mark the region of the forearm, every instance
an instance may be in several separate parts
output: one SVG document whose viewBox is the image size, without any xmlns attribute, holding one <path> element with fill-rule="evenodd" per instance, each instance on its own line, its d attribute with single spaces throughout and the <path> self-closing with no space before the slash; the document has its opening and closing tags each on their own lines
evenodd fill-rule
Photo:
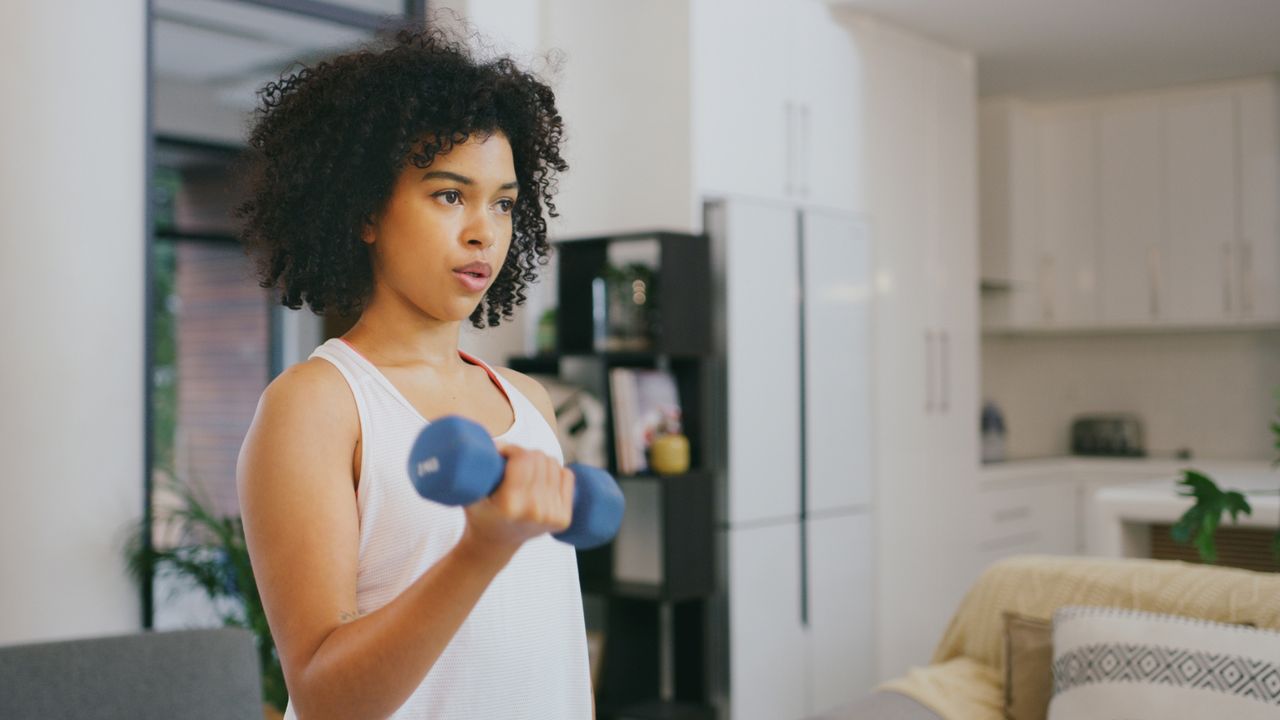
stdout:
<svg viewBox="0 0 1280 720">
<path fill-rule="evenodd" d="M 300 720 L 321 720 L 325 718 L 386 718 L 404 703 L 428 673 L 491 582 L 514 553 L 473 542 L 466 535 L 462 541 L 391 602 L 372 613 L 343 624 L 327 636 L 304 669 L 292 700 Z"/>
</svg>

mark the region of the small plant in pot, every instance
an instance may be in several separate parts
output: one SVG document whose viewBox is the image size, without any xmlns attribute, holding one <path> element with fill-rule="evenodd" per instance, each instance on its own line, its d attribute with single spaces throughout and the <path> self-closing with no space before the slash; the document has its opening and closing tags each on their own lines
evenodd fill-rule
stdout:
<svg viewBox="0 0 1280 720">
<path fill-rule="evenodd" d="M 173 498 L 174 502 L 155 508 L 151 522 L 173 540 L 160 548 L 146 542 L 147 526 L 141 521 L 131 532 L 125 549 L 127 566 L 132 577 L 141 587 L 150 573 L 156 578 L 169 578 L 192 583 L 205 593 L 219 614 L 224 626 L 246 628 L 254 634 L 260 664 L 265 717 L 281 717 L 287 702 L 287 692 L 279 659 L 253 575 L 241 520 L 238 516 L 221 516 L 212 510 L 213 505 L 192 486 L 158 471 L 156 491 Z"/>
<path fill-rule="evenodd" d="M 1252 515 L 1252 509 L 1246 495 L 1280 495 L 1280 489 L 1246 491 L 1220 488 L 1209 476 L 1192 469 L 1186 469 L 1178 485 L 1183 486 L 1181 495 L 1195 498 L 1195 502 L 1171 529 L 1172 538 L 1178 543 L 1194 545 L 1201 559 L 1207 563 L 1215 563 L 1218 557 L 1215 535 L 1217 528 L 1222 524 L 1224 515 L 1230 515 L 1232 522 L 1237 522 L 1239 514 Z M 1270 423 L 1270 427 L 1275 439 L 1275 449 L 1280 453 L 1280 415 Z M 1280 560 L 1280 528 L 1270 544 L 1275 559 Z M 1276 401 L 1280 404 L 1280 390 L 1276 390 Z M 1280 467 L 1280 456 L 1271 465 Z"/>
</svg>

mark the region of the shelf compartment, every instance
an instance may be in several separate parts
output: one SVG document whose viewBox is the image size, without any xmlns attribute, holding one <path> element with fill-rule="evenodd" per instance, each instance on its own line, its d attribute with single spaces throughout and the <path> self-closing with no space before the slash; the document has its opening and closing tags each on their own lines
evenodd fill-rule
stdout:
<svg viewBox="0 0 1280 720">
<path fill-rule="evenodd" d="M 656 700 L 628 706 L 617 710 L 604 713 L 610 720 L 716 720 L 715 709 L 707 705 L 685 702 Z"/>
<path fill-rule="evenodd" d="M 617 577 L 618 540 L 596 549 L 579 552 L 578 559 L 581 586 L 584 593 L 649 600 L 674 601 L 711 596 L 715 591 L 714 542 L 714 525 L 708 519 L 714 515 L 714 489 L 712 473 L 698 471 L 674 476 L 646 475 L 618 478 L 624 492 L 634 497 L 656 498 L 656 507 L 639 507 L 630 502 L 628 512 L 644 512 L 639 521 L 624 527 L 620 542 L 646 542 L 649 537 L 656 547 L 638 548 L 622 548 L 623 552 L 656 552 L 660 577 L 654 582 L 637 581 Z M 649 511 L 657 510 L 655 518 Z"/>
</svg>

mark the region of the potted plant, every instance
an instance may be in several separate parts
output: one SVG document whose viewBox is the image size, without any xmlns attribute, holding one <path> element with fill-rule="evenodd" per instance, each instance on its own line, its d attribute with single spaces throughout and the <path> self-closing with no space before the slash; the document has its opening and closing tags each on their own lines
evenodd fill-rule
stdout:
<svg viewBox="0 0 1280 720">
<path fill-rule="evenodd" d="M 156 548 L 147 539 L 148 527 L 140 521 L 130 534 L 126 546 L 126 561 L 130 574 L 140 586 L 146 581 L 149 569 L 155 576 L 191 581 L 203 591 L 217 609 L 225 626 L 246 628 L 254 634 L 261 668 L 264 711 L 267 718 L 281 718 L 287 702 L 287 692 L 279 659 L 253 575 L 241 520 L 238 516 L 220 516 L 211 510 L 212 504 L 193 487 L 159 472 L 156 476 L 161 479 L 156 489 L 172 498 L 172 504 L 164 504 L 154 510 L 152 523 L 174 541 Z"/>
<path fill-rule="evenodd" d="M 1222 520 L 1224 514 L 1229 514 L 1234 524 L 1240 514 L 1251 515 L 1252 509 L 1245 495 L 1259 495 L 1280 494 L 1280 489 L 1268 491 L 1244 491 L 1229 489 L 1223 490 L 1206 474 L 1187 468 L 1178 484 L 1183 486 L 1181 495 L 1195 498 L 1195 502 L 1171 529 L 1172 538 L 1178 543 L 1194 545 L 1203 561 L 1207 563 L 1214 563 L 1217 559 L 1215 533 Z M 1275 448 L 1280 452 L 1280 416 L 1271 422 L 1271 429 L 1276 439 Z M 1280 529 L 1278 529 L 1271 546 L 1275 557 L 1280 560 Z M 1272 467 L 1280 465 L 1280 456 L 1273 462 Z M 1280 403 L 1280 389 L 1276 393 L 1277 402 Z"/>
</svg>

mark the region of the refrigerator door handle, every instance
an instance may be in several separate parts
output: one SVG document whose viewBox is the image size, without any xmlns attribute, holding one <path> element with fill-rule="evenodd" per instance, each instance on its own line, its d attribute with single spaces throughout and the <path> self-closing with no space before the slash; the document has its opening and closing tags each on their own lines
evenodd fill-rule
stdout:
<svg viewBox="0 0 1280 720">
<path fill-rule="evenodd" d="M 925 384 L 926 394 L 925 410 L 926 414 L 933 414 L 934 410 L 934 355 L 933 334 L 931 330 L 925 330 L 924 334 L 925 340 L 925 350 L 926 360 L 925 364 L 926 376 L 926 380 Z"/>
<path fill-rule="evenodd" d="M 939 349 L 940 367 L 940 385 L 941 383 L 939 410 L 942 414 L 947 414 L 949 407 L 950 384 L 949 371 L 949 333 L 945 330 L 940 331 L 940 345 Z"/>
<path fill-rule="evenodd" d="M 799 165 L 801 169 L 800 174 L 799 193 L 801 197 L 808 198 L 810 191 L 809 183 L 810 177 L 810 141 L 809 108 L 807 103 L 799 106 L 801 136 Z"/>
<path fill-rule="evenodd" d="M 788 197 L 793 196 L 795 185 L 795 163 L 796 153 L 795 149 L 796 139 L 795 122 L 794 118 L 795 114 L 793 103 L 788 99 L 784 104 L 785 126 L 786 141 L 785 148 L 786 176 L 784 186 L 784 195 Z"/>
</svg>

